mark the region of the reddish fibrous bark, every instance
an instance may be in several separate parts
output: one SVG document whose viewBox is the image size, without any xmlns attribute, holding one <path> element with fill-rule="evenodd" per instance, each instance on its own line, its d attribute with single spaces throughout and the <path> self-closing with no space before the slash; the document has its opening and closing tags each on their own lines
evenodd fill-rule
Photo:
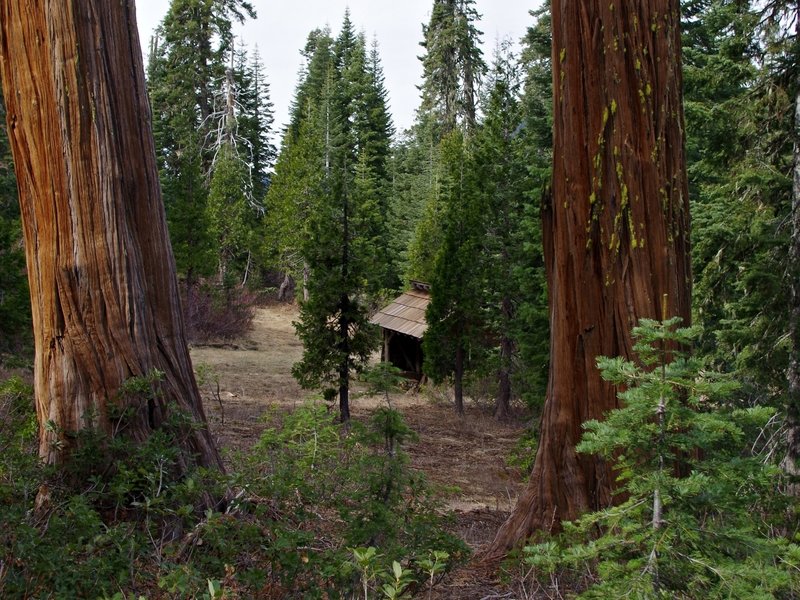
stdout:
<svg viewBox="0 0 800 600">
<path fill-rule="evenodd" d="M 582 434 L 581 424 L 619 406 L 616 388 L 601 379 L 595 362 L 598 355 L 632 357 L 631 330 L 641 318 L 662 318 L 661 301 L 666 295 L 668 316 L 681 316 L 687 325 L 690 318 L 691 275 L 689 249 L 689 207 L 685 167 L 680 58 L 679 0 L 624 1 L 618 0 L 553 0 L 554 159 L 552 197 L 543 211 L 544 245 L 549 291 L 551 327 L 551 361 L 546 401 L 541 422 L 541 437 L 530 481 L 487 553 L 488 558 L 500 556 L 538 531 L 558 530 L 561 522 L 614 503 L 615 478 L 612 465 L 594 456 L 578 455 L 574 449 Z"/>
<path fill-rule="evenodd" d="M 32 303 L 35 343 L 34 383 L 40 431 L 40 456 L 53 465 L 66 461 L 77 441 L 73 433 L 92 426 L 111 434 L 119 425 L 112 415 L 129 408 L 124 434 L 139 443 L 165 424 L 175 406 L 196 424 L 182 431 L 179 466 L 223 466 L 206 423 L 185 339 L 176 275 L 161 196 L 133 1 L 0 0 L 0 76 L 6 101 L 8 130 L 17 174 Z M 156 369 L 164 374 L 152 397 L 124 398 L 117 392 L 127 379 L 148 374 Z"/>
</svg>

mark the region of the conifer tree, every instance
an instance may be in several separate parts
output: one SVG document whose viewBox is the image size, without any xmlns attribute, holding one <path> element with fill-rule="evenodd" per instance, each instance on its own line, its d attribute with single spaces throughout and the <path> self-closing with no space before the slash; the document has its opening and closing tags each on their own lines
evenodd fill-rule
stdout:
<svg viewBox="0 0 800 600">
<path fill-rule="evenodd" d="M 443 215 L 446 209 L 441 197 L 441 174 L 444 167 L 441 163 L 442 159 L 439 153 L 442 147 L 438 146 L 430 152 L 435 156 L 430 159 L 425 158 L 423 163 L 429 171 L 428 177 L 416 178 L 411 180 L 417 184 L 414 189 L 415 193 L 422 197 L 423 201 L 415 220 L 415 225 L 408 249 L 408 266 L 407 279 L 430 282 L 434 275 L 436 261 L 444 240 L 443 225 Z"/>
<path fill-rule="evenodd" d="M 696 278 L 694 307 L 704 326 L 700 341 L 701 351 L 720 368 L 736 370 L 743 384 L 736 397 L 743 404 L 766 404 L 785 410 L 788 451 L 800 457 L 800 432 L 797 403 L 797 377 L 792 355 L 798 351 L 792 309 L 787 310 L 786 298 L 796 298 L 797 267 L 794 263 L 792 219 L 795 196 L 791 175 L 796 169 L 797 30 L 796 3 L 780 1 L 763 3 L 709 0 L 685 3 L 686 18 L 684 27 L 689 171 L 694 215 L 693 249 Z M 784 464 L 791 470 L 791 459 Z"/>
<path fill-rule="evenodd" d="M 377 55 L 370 58 L 373 70 L 369 67 L 364 36 L 355 34 L 348 10 L 345 14 L 340 34 L 333 40 L 323 32 L 313 32 L 306 47 L 308 67 L 297 91 L 292 124 L 285 135 L 285 149 L 297 148 L 278 161 L 275 180 L 268 196 L 272 204 L 289 215 L 295 208 L 306 207 L 305 227 L 295 239 L 307 275 L 305 296 L 296 328 L 304 346 L 303 358 L 292 371 L 304 387 L 326 386 L 332 396 L 338 393 L 341 419 L 349 421 L 349 381 L 352 372 L 360 370 L 377 342 L 375 332 L 368 322 L 369 298 L 382 286 L 384 271 L 379 242 L 385 230 L 385 218 L 380 190 L 385 187 L 388 170 L 384 153 L 391 127 L 381 90 Z M 316 195 L 305 202 L 298 193 L 308 184 L 313 184 Z"/>
<path fill-rule="evenodd" d="M 521 65 L 524 70 L 524 84 L 521 105 L 523 120 L 519 134 L 527 166 L 528 184 L 526 195 L 529 201 L 525 205 L 520 223 L 524 238 L 518 250 L 523 254 L 515 269 L 521 299 L 516 311 L 515 340 L 519 354 L 519 369 L 516 374 L 517 388 L 528 405 L 538 408 L 542 405 L 546 389 L 550 349 L 548 295 L 544 263 L 542 219 L 542 207 L 549 194 L 552 166 L 552 96 L 552 68 L 551 64 L 552 44 L 550 2 L 546 0 L 539 9 L 530 12 L 535 22 L 527 30 L 523 43 Z"/>
<path fill-rule="evenodd" d="M 289 125 L 284 134 L 281 151 L 275 166 L 275 173 L 266 197 L 266 222 L 268 250 L 278 268 L 286 277 L 302 281 L 303 299 L 307 300 L 309 267 L 303 256 L 302 247 L 308 232 L 308 219 L 318 198 L 322 195 L 322 182 L 326 174 L 325 125 L 320 119 L 319 103 L 329 92 L 334 57 L 332 52 L 333 40 L 328 29 L 317 29 L 310 33 L 302 53 L 306 61 L 301 73 L 292 104 Z"/>
<path fill-rule="evenodd" d="M 432 162 L 429 158 L 429 149 L 410 132 L 406 132 L 393 144 L 389 163 L 391 184 L 388 193 L 388 240 L 387 244 L 390 249 L 395 271 L 400 279 L 413 279 L 425 281 L 425 275 L 417 273 L 417 265 L 423 262 L 417 255 L 431 247 L 423 243 L 423 235 L 415 235 L 417 226 L 426 208 L 426 204 L 435 176 Z"/>
<path fill-rule="evenodd" d="M 474 6 L 475 0 L 434 0 L 429 24 L 423 26 L 423 40 L 420 45 L 427 51 L 421 59 L 423 66 L 422 102 L 419 113 L 434 120 L 434 139 L 438 139 L 457 126 L 462 125 L 469 130 L 474 129 L 477 123 L 478 88 L 480 80 L 486 69 L 480 48 L 480 37 L 482 33 L 475 26 L 480 17 Z"/>
<path fill-rule="evenodd" d="M 234 145 L 226 141 L 219 149 L 214 162 L 207 206 L 210 238 L 212 238 L 216 256 L 217 272 L 219 283 L 227 287 L 231 286 L 234 282 L 233 278 L 239 276 L 231 267 L 236 259 L 240 257 L 246 250 L 248 240 L 247 231 L 247 218 L 251 208 L 248 201 L 250 184 L 250 173 Z"/>
<path fill-rule="evenodd" d="M 330 29 L 326 27 L 322 29 L 316 29 L 309 33 L 305 47 L 301 53 L 304 57 L 306 62 L 299 75 L 299 80 L 292 103 L 290 114 L 290 123 L 286 133 L 289 139 L 295 139 L 303 122 L 311 117 L 314 109 L 329 83 L 329 75 L 333 66 L 333 40 Z"/>
<path fill-rule="evenodd" d="M 667 314 L 690 319 L 691 275 L 689 252 L 689 212 L 684 153 L 679 6 L 678 0 L 658 0 L 636 4 L 590 0 L 580 3 L 552 0 L 554 111 L 553 186 L 552 201 L 544 209 L 544 248 L 549 288 L 551 355 L 547 393 L 541 423 L 541 436 L 530 481 L 488 551 L 495 556 L 526 540 L 536 530 L 546 530 L 589 509 L 607 506 L 615 500 L 611 465 L 598 459 L 579 457 L 575 451 L 582 421 L 600 417 L 618 405 L 615 390 L 600 379 L 593 362 L 597 354 L 632 356 L 631 326 L 637 319 Z M 663 295 L 668 297 L 667 310 L 659 311 Z"/>
<path fill-rule="evenodd" d="M 322 193 L 322 183 L 324 176 L 324 165 L 321 136 L 317 129 L 317 125 L 311 118 L 303 121 L 296 137 L 287 132 L 266 199 L 265 239 L 269 247 L 266 252 L 271 255 L 275 266 L 289 278 L 303 280 L 304 296 L 306 300 L 308 270 L 301 251 L 303 241 L 308 235 L 308 218 Z"/>
<path fill-rule="evenodd" d="M 520 78 L 516 59 L 507 43 L 498 47 L 491 72 L 490 90 L 483 109 L 485 118 L 475 137 L 475 166 L 486 232 L 480 250 L 475 258 L 480 264 L 484 311 L 487 328 L 486 338 L 494 343 L 492 367 L 497 377 L 495 417 L 503 420 L 509 416 L 512 393 L 512 383 L 533 386 L 539 379 L 539 391 L 546 376 L 542 345 L 546 348 L 547 329 L 542 256 L 538 220 L 534 218 L 538 203 L 530 200 L 532 186 L 528 161 L 530 144 L 524 135 L 523 106 L 520 100 Z M 531 344 L 525 345 L 526 337 L 539 340 L 538 354 L 530 351 Z M 520 349 L 529 350 L 520 357 Z"/>
<path fill-rule="evenodd" d="M 522 103 L 524 122 L 520 133 L 526 141 L 532 189 L 538 194 L 549 185 L 552 165 L 552 140 L 553 114 L 552 67 L 551 61 L 552 47 L 550 0 L 545 0 L 539 9 L 530 11 L 534 21 L 527 30 L 522 42 L 521 66 L 524 70 L 524 81 Z"/>
<path fill-rule="evenodd" d="M 369 323 L 368 305 L 365 294 L 367 282 L 374 280 L 376 245 L 369 233 L 375 230 L 375 221 L 378 216 L 374 199 L 373 182 L 366 158 L 362 158 L 355 179 L 347 172 L 346 155 L 337 153 L 331 162 L 331 172 L 323 183 L 323 191 L 309 216 L 308 233 L 302 245 L 303 256 L 309 266 L 308 299 L 301 303 L 300 320 L 295 326 L 304 348 L 302 360 L 293 367 L 293 374 L 304 387 L 326 386 L 338 394 L 341 420 L 346 423 L 350 419 L 349 392 L 351 372 L 363 369 L 378 340 L 376 333 Z"/>
<path fill-rule="evenodd" d="M 770 523 L 775 516 L 784 521 L 787 507 L 775 490 L 778 469 L 752 452 L 773 409 L 758 406 L 732 410 L 726 399 L 737 386 L 730 377 L 708 370 L 701 360 L 686 354 L 698 330 L 678 328 L 679 320 L 655 321 L 644 319 L 634 330 L 636 359 L 597 357 L 598 367 L 606 381 L 621 386 L 621 407 L 610 412 L 603 421 L 587 421 L 578 452 L 599 455 L 618 464 L 617 479 L 624 492 L 623 504 L 587 514 L 565 528 L 565 534 L 526 548 L 527 561 L 541 574 L 558 571 L 565 580 L 577 576 L 586 598 L 793 598 L 800 584 L 797 568 L 799 547 L 787 543 Z"/>
<path fill-rule="evenodd" d="M 114 467 L 113 457 L 123 436 L 137 446 L 153 438 L 168 440 L 172 450 L 160 457 L 159 478 L 182 478 L 194 467 L 224 468 L 206 422 L 186 343 L 177 281 L 160 190 L 133 3 L 107 3 L 96 0 L 74 3 L 36 3 L 0 2 L 0 47 L 4 48 L 0 76 L 13 129 L 9 136 L 18 174 L 19 194 L 31 288 L 35 344 L 34 386 L 39 427 L 39 454 L 42 462 L 61 466 L 75 458 L 74 451 L 89 448 L 97 465 L 98 481 Z M 152 375 L 145 388 L 126 395 L 125 381 Z M 46 486 L 42 486 L 40 499 L 50 498 Z M 213 499 L 206 498 L 205 507 L 213 507 Z M 82 435 L 87 429 L 99 435 Z"/>
<path fill-rule="evenodd" d="M 263 197 L 268 181 L 267 169 L 272 165 L 273 151 L 269 138 L 272 116 L 267 87 L 263 79 L 262 67 L 259 62 L 249 63 L 245 50 L 234 51 L 232 46 L 230 53 L 230 63 L 216 96 L 212 116 L 213 128 L 208 138 L 214 151 L 210 175 L 208 207 L 208 223 L 216 252 L 219 283 L 228 287 L 238 279 L 244 285 L 249 277 L 254 253 L 260 254 L 264 212 Z"/>
<path fill-rule="evenodd" d="M 395 131 L 388 105 L 388 92 L 385 85 L 385 79 L 377 39 L 373 39 L 365 66 L 365 88 L 360 108 L 359 122 L 357 128 L 359 132 L 359 146 L 364 149 L 370 161 L 370 167 L 377 177 L 388 182 L 389 178 L 389 168 L 388 163 L 391 153 L 392 138 Z"/>
<path fill-rule="evenodd" d="M 240 110 L 237 116 L 237 126 L 240 139 L 245 147 L 241 151 L 247 161 L 250 173 L 249 177 L 252 182 L 252 196 L 251 203 L 260 209 L 270 181 L 270 174 L 276 161 L 277 151 L 271 139 L 274 121 L 274 110 L 270 95 L 270 86 L 267 79 L 263 62 L 257 45 L 249 58 L 246 51 L 237 52 L 235 73 L 238 105 Z"/>
<path fill-rule="evenodd" d="M 179 271 L 190 285 L 199 277 L 212 274 L 215 262 L 207 205 L 211 169 L 214 155 L 212 138 L 214 100 L 223 83 L 233 41 L 232 22 L 256 17 L 252 5 L 244 0 L 173 0 L 152 41 L 148 70 L 148 82 L 153 114 L 153 128 L 158 162 L 171 238 Z"/>
<path fill-rule="evenodd" d="M 377 250 L 380 267 L 376 276 L 380 288 L 389 290 L 400 288 L 400 269 L 390 247 L 390 200 L 391 184 L 390 165 L 392 141 L 395 132 L 388 106 L 388 97 L 377 39 L 372 41 L 365 68 L 365 87 L 358 111 L 357 131 L 360 154 L 368 160 L 370 172 L 375 179 L 375 191 L 379 216 L 376 222 L 377 229 L 373 234 L 378 242 Z"/>
<path fill-rule="evenodd" d="M 755 61 L 757 50 L 755 26 L 757 15 L 748 2 L 707 1 L 686 3 L 684 10 L 684 53 L 687 131 L 687 158 L 693 214 L 693 257 L 695 277 L 694 306 L 705 327 L 699 341 L 701 349 L 722 368 L 737 369 L 754 385 L 742 388 L 744 394 L 753 392 L 771 379 L 773 383 L 783 378 L 779 364 L 785 364 L 785 353 L 781 357 L 781 346 L 775 343 L 778 332 L 785 331 L 785 321 L 757 319 L 757 314 L 768 309 L 780 287 L 780 276 L 761 261 L 767 260 L 776 242 L 775 232 L 777 216 L 770 205 L 768 188 L 776 183 L 770 172 L 757 175 L 749 156 L 753 156 L 753 139 L 739 125 L 759 116 L 763 108 L 755 91 L 759 76 Z M 743 287 L 752 288 L 742 304 Z"/>
<path fill-rule="evenodd" d="M 474 166 L 467 143 L 459 130 L 454 130 L 443 139 L 441 147 L 441 192 L 443 241 L 436 258 L 431 279 L 431 301 L 426 312 L 427 328 L 423 342 L 425 362 L 423 371 L 436 382 L 453 377 L 455 408 L 460 415 L 464 414 L 463 391 L 464 375 L 476 358 L 482 346 L 481 290 L 478 263 L 481 241 L 485 232 L 483 220 L 484 206 L 478 193 Z"/>
<path fill-rule="evenodd" d="M 426 281 L 433 277 L 434 263 L 443 239 L 441 219 L 445 209 L 438 204 L 440 196 L 436 179 L 439 143 L 452 130 L 460 128 L 469 136 L 477 126 L 477 109 L 480 79 L 487 69 L 479 46 L 481 33 L 475 26 L 480 17 L 474 6 L 474 0 L 434 0 L 429 24 L 423 26 L 423 40 L 420 44 L 427 51 L 420 59 L 423 65 L 422 97 L 414 130 L 416 142 L 423 149 L 424 163 L 416 166 L 416 170 L 433 175 L 417 181 L 427 186 L 419 191 L 426 204 L 411 222 L 414 232 L 409 251 L 409 274 L 411 278 Z"/>
</svg>

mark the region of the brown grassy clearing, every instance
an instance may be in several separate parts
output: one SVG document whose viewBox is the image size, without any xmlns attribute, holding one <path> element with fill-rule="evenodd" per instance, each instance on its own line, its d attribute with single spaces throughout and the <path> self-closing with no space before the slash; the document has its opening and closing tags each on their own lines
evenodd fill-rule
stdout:
<svg viewBox="0 0 800 600">
<path fill-rule="evenodd" d="M 439 490 L 442 500 L 455 513 L 457 533 L 477 552 L 490 541 L 512 507 L 521 488 L 522 476 L 519 470 L 508 466 L 506 459 L 522 433 L 523 423 L 499 423 L 491 417 L 491 407 L 468 403 L 465 417 L 458 419 L 444 391 L 410 392 L 391 394 L 392 406 L 401 411 L 409 425 L 419 436 L 417 441 L 407 446 L 412 468 L 420 469 Z M 294 332 L 292 321 L 297 318 L 296 307 L 274 303 L 257 310 L 252 329 L 245 338 L 232 343 L 197 346 L 191 352 L 196 371 L 207 367 L 217 377 L 222 406 L 214 399 L 215 383 L 200 384 L 204 394 L 206 411 L 220 446 L 224 449 L 247 450 L 258 438 L 260 434 L 281 411 L 289 411 L 303 403 L 309 393 L 300 388 L 291 375 L 291 367 L 302 355 L 302 346 Z M 498 593 L 492 577 L 466 568 L 449 576 L 439 588 L 437 598 L 480 598 Z M 353 419 L 366 419 L 371 411 L 384 402 L 383 396 L 367 396 L 356 387 L 351 404 Z"/>
</svg>

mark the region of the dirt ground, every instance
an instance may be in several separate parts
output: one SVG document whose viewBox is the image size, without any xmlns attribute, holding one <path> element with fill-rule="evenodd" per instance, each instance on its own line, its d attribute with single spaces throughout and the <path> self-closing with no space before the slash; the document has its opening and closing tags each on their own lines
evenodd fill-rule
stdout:
<svg viewBox="0 0 800 600">
<path fill-rule="evenodd" d="M 423 471 L 429 480 L 439 485 L 445 504 L 455 512 L 458 534 L 477 552 L 489 542 L 515 502 L 522 485 L 522 473 L 507 465 L 507 458 L 522 433 L 524 425 L 519 422 L 499 423 L 492 418 L 490 407 L 468 402 L 465 417 L 458 418 L 445 393 L 412 392 L 392 394 L 392 406 L 403 413 L 407 422 L 419 437 L 417 441 L 407 447 L 412 467 Z M 277 304 L 258 309 L 251 332 L 244 339 L 228 344 L 197 346 L 190 351 L 204 393 L 206 412 L 222 448 L 246 449 L 254 443 L 267 425 L 264 417 L 274 411 L 290 410 L 303 403 L 308 393 L 299 387 L 291 375 L 291 367 L 302 355 L 302 345 L 295 335 L 292 323 L 297 317 L 297 308 L 284 304 Z M 438 598 L 455 598 L 512 597 L 506 594 L 499 596 L 492 582 L 463 570 L 452 575 L 439 587 Z M 383 397 L 366 396 L 356 390 L 351 401 L 351 411 L 354 419 L 366 418 L 375 407 L 384 402 Z M 218 381 L 221 404 L 213 397 Z M 214 374 L 203 382 L 203 371 Z"/>
</svg>

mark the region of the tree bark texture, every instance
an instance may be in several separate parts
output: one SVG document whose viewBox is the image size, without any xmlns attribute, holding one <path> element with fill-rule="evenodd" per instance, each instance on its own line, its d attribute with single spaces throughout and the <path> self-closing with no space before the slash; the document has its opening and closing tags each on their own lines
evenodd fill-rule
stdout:
<svg viewBox="0 0 800 600">
<path fill-rule="evenodd" d="M 789 273 L 791 284 L 791 302 L 789 320 L 789 328 L 791 343 L 787 379 L 786 440 L 787 452 L 782 465 L 786 473 L 795 478 L 800 477 L 800 77 L 796 79 L 795 108 L 793 138 L 793 178 L 791 211 L 792 225 L 789 253 Z M 790 486 L 791 493 L 800 497 L 800 481 L 796 480 Z M 796 40 L 800 40 L 800 17 L 795 18 L 795 32 Z"/>
<path fill-rule="evenodd" d="M 459 416 L 464 416 L 463 385 L 463 378 L 465 369 L 464 365 L 465 359 L 464 355 L 465 353 L 460 340 L 458 341 L 455 353 L 454 384 L 454 402 L 456 411 Z"/>
<path fill-rule="evenodd" d="M 139 443 L 165 424 L 174 405 L 191 416 L 196 425 L 182 432 L 181 468 L 197 465 L 223 467 L 206 423 L 186 344 L 175 270 L 160 191 L 133 0 L 110 2 L 98 0 L 0 0 L 0 76 L 8 108 L 7 123 L 16 167 L 31 294 L 35 341 L 35 392 L 40 431 L 40 456 L 50 464 L 67 461 L 76 431 L 93 426 L 111 434 L 118 409 L 134 409 L 125 424 L 125 434 Z M 156 368 L 164 374 L 152 397 L 124 398 L 117 392 L 128 378 L 145 375 Z"/>
<path fill-rule="evenodd" d="M 498 388 L 495 405 L 494 416 L 498 421 L 504 421 L 510 418 L 511 414 L 511 370 L 510 363 L 513 350 L 513 341 L 509 338 L 504 336 L 501 341 L 499 361 L 501 365 L 497 372 Z"/>
<path fill-rule="evenodd" d="M 542 418 L 541 437 L 530 482 L 488 551 L 487 558 L 498 557 L 539 530 L 551 531 L 585 511 L 608 506 L 615 500 L 613 466 L 593 456 L 578 455 L 575 451 L 585 420 L 602 418 L 605 413 L 619 406 L 615 387 L 601 379 L 595 362 L 598 355 L 632 357 L 631 330 L 641 318 L 661 318 L 661 298 L 666 294 L 668 314 L 689 321 L 691 283 L 687 179 L 685 173 L 679 7 L 679 0 L 630 1 L 626 0 L 553 0 L 554 160 L 552 202 L 543 211 L 544 245 L 549 291 L 551 330 L 551 359 L 547 395 Z"/>
<path fill-rule="evenodd" d="M 339 367 L 339 397 L 340 417 L 341 423 L 347 423 L 350 421 L 349 392 L 349 386 L 351 366 L 350 343 L 350 321 L 348 318 L 350 307 L 350 300 L 348 294 L 342 294 L 340 301 L 339 333 L 340 339 L 340 353 L 341 361 Z M 347 254 L 345 251 L 345 258 Z"/>
</svg>

